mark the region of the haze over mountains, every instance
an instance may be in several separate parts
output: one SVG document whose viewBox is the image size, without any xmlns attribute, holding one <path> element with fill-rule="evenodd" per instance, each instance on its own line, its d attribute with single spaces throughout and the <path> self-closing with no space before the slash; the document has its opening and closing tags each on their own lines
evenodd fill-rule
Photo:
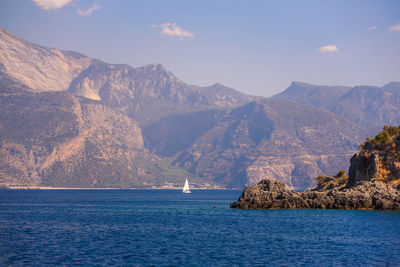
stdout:
<svg viewBox="0 0 400 267">
<path fill-rule="evenodd" d="M 297 82 L 293 82 L 288 89 L 281 93 L 276 95 L 275 98 L 292 100 L 296 102 L 323 108 L 342 116 L 350 120 L 368 127 L 372 134 L 381 129 L 383 124 L 392 125 L 400 125 L 400 82 L 391 82 L 381 87 L 371 86 L 357 86 L 352 88 L 343 86 L 323 86 Z"/>
<path fill-rule="evenodd" d="M 0 185 L 8 186 L 119 187 L 144 187 L 181 185 L 187 176 L 196 186 L 238 188 L 248 184 L 254 184 L 264 178 L 279 179 L 295 189 L 305 189 L 315 185 L 315 176 L 332 174 L 339 169 L 345 169 L 349 166 L 348 158 L 357 150 L 357 146 L 363 139 L 385 124 L 400 124 L 400 83 L 390 83 L 381 88 L 369 86 L 353 87 L 333 87 L 294 83 L 285 91 L 272 98 L 250 96 L 219 84 L 203 87 L 185 84 L 158 63 L 137 68 L 126 65 L 109 64 L 74 52 L 43 47 L 26 41 L 0 27 Z"/>
</svg>

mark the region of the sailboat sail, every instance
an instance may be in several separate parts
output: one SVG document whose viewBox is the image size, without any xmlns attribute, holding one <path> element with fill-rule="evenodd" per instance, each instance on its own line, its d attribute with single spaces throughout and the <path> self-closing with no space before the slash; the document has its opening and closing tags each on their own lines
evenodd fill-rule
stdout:
<svg viewBox="0 0 400 267">
<path fill-rule="evenodd" d="M 188 180 L 186 179 L 182 192 L 185 193 L 191 193 L 189 186 Z"/>
</svg>

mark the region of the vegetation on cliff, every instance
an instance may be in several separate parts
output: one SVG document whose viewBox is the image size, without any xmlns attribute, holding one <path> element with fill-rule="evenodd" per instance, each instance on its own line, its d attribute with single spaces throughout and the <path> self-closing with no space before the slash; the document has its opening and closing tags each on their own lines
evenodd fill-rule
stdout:
<svg viewBox="0 0 400 267">
<path fill-rule="evenodd" d="M 395 149 L 399 145 L 398 141 L 400 134 L 400 126 L 390 126 L 384 125 L 383 130 L 378 133 L 374 138 L 366 138 L 365 142 L 359 146 L 360 150 L 360 153 L 367 153 L 371 152 L 375 150 L 383 150 L 387 153 L 394 153 L 399 152 Z"/>
</svg>

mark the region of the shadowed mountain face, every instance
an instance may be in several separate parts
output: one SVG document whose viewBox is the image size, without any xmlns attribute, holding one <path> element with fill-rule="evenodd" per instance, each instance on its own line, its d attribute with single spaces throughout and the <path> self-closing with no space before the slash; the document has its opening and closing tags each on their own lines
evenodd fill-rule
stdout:
<svg viewBox="0 0 400 267">
<path fill-rule="evenodd" d="M 345 119 L 325 110 L 281 100 L 275 99 L 263 99 L 234 109 L 229 111 L 214 113 L 210 111 L 180 116 L 173 116 L 151 125 L 145 129 L 144 133 L 148 141 L 152 143 L 153 151 L 160 153 L 176 153 L 177 159 L 174 163 L 204 178 L 213 180 L 231 187 L 240 187 L 244 184 L 255 184 L 264 177 L 273 177 L 287 183 L 291 188 L 304 189 L 315 185 L 315 177 L 321 173 L 332 174 L 340 167 L 348 167 L 348 159 L 354 152 L 363 135 L 364 129 Z M 194 118 L 198 121 L 207 121 L 203 128 L 197 125 L 196 131 L 189 132 L 185 129 L 187 122 Z M 176 133 L 187 132 L 188 142 L 180 143 L 181 138 L 175 139 Z M 171 124 L 173 131 L 167 130 Z M 174 133 L 169 136 L 164 133 Z M 191 140 L 196 140 L 189 146 Z"/>
<path fill-rule="evenodd" d="M 275 98 L 286 99 L 300 103 L 320 107 L 329 110 L 350 120 L 357 123 L 370 127 L 368 134 L 372 134 L 386 124 L 391 125 L 400 125 L 400 83 L 396 82 L 392 82 L 381 87 L 367 86 L 348 87 L 326 86 L 321 86 L 302 83 L 297 82 L 293 82 L 290 87 L 283 92 L 273 97 Z"/>
<path fill-rule="evenodd" d="M 227 111 L 223 110 L 207 110 L 186 114 L 174 115 L 160 120 L 144 128 L 143 131 L 145 138 L 146 147 L 151 151 L 161 156 L 171 157 L 178 153 L 187 149 L 199 138 L 215 126 L 222 116 L 226 115 Z"/>
</svg>

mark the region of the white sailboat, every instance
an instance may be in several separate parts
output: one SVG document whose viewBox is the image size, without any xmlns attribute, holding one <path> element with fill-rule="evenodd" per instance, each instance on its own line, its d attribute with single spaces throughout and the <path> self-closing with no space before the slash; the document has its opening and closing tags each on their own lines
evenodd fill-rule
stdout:
<svg viewBox="0 0 400 267">
<path fill-rule="evenodd" d="M 186 179 L 182 192 L 185 193 L 191 193 L 189 186 L 188 180 Z"/>
</svg>

